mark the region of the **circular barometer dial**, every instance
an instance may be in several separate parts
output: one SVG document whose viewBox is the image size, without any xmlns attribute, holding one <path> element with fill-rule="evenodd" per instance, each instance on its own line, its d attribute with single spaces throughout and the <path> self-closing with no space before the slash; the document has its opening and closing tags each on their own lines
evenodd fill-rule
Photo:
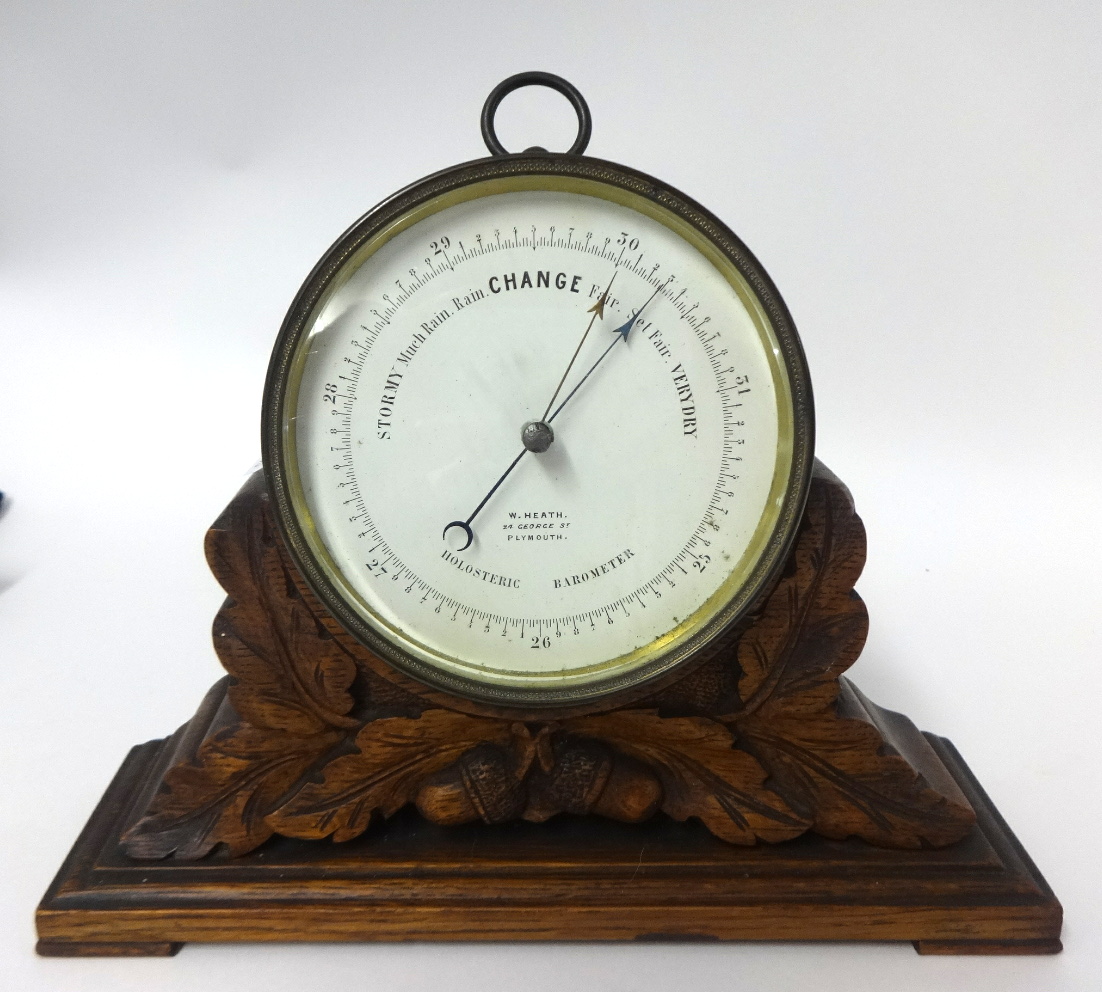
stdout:
<svg viewBox="0 0 1102 992">
<path fill-rule="evenodd" d="M 811 465 L 811 391 L 799 344 L 783 304 L 752 256 L 720 223 L 676 192 L 644 176 L 593 159 L 533 156 L 476 162 L 427 179 L 367 215 L 334 246 L 299 294 L 278 342 L 266 392 L 265 463 L 287 544 L 314 590 L 350 632 L 393 666 L 435 688 L 473 700 L 529 709 L 584 704 L 658 682 L 744 616 L 778 573 L 802 511 Z"/>
</svg>

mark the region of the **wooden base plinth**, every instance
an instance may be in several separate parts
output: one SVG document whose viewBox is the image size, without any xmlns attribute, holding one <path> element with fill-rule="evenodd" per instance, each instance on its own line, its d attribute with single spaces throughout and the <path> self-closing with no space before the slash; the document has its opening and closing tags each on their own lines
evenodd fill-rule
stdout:
<svg viewBox="0 0 1102 992">
<path fill-rule="evenodd" d="M 165 740 L 148 743 L 132 750 L 37 910 L 39 953 L 46 955 L 169 955 L 186 942 L 283 941 L 548 940 L 780 940 L 909 941 L 926 954 L 1039 954 L 1060 950 L 1061 908 L 1054 895 L 948 740 L 926 737 L 976 811 L 979 823 L 964 840 L 946 849 L 901 851 L 805 836 L 783 844 L 743 848 L 718 841 L 701 826 L 660 817 L 631 827 L 598 818 L 561 816 L 541 825 L 518 823 L 447 828 L 431 825 L 409 808 L 346 844 L 275 839 L 240 859 L 218 854 L 196 862 L 134 860 L 121 853 L 119 838 L 140 812 L 164 764 Z"/>
</svg>

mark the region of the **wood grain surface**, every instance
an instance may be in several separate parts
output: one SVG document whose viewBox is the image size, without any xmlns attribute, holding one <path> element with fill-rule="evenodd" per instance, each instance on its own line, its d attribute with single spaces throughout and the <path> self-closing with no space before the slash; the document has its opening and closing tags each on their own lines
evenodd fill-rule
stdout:
<svg viewBox="0 0 1102 992">
<path fill-rule="evenodd" d="M 228 673 L 176 735 L 134 748 L 38 909 L 41 955 L 168 955 L 188 941 L 546 940 L 909 940 L 922 953 L 1045 953 L 1058 950 L 1062 909 L 948 742 L 920 733 L 906 717 L 872 705 L 843 675 L 864 647 L 868 615 L 853 587 L 865 561 L 865 534 L 847 489 L 819 463 L 788 566 L 745 622 L 721 636 L 676 681 L 595 712 L 496 712 L 418 685 L 354 640 L 320 605 L 284 551 L 259 474 L 244 487 L 207 534 L 207 560 L 229 596 L 214 621 L 214 645 Z"/>
<path fill-rule="evenodd" d="M 597 817 L 564 815 L 541 825 L 521 821 L 442 828 L 407 808 L 345 844 L 277 838 L 252 853 L 236 857 L 224 848 L 201 860 L 138 861 L 124 854 L 118 838 L 141 811 L 143 786 L 155 779 L 179 737 L 134 748 L 38 909 L 39 952 L 48 955 L 170 954 L 183 942 L 486 940 L 560 941 L 825 940 L 914 942 L 920 953 L 988 954 L 1052 953 L 1060 948 L 1061 909 L 1053 894 L 948 741 L 926 736 L 927 745 L 977 811 L 977 823 L 960 842 L 944 848 L 888 849 L 857 840 L 836 841 L 808 833 L 784 844 L 733 845 L 718 839 L 699 824 L 678 822 L 663 813 L 635 826 Z M 887 713 L 888 722 L 910 727 L 906 719 Z"/>
</svg>

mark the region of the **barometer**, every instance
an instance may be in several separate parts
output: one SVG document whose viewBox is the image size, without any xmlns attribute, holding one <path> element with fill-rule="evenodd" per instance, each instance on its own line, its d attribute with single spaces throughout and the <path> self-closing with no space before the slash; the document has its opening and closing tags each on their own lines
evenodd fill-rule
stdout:
<svg viewBox="0 0 1102 992">
<path fill-rule="evenodd" d="M 548 73 L 524 73 L 501 82 L 484 104 L 481 128 L 491 156 L 445 169 L 398 192 L 351 225 L 304 280 L 277 335 L 261 409 L 263 466 L 206 533 L 206 558 L 228 597 L 214 620 L 213 645 L 227 673 L 179 732 L 133 749 L 38 910 L 41 954 L 171 954 L 188 940 L 907 939 L 925 953 L 1039 953 L 1059 949 L 1060 905 L 950 744 L 869 701 L 844 676 L 863 648 L 869 618 L 854 586 L 865 560 L 865 534 L 848 489 L 816 458 L 810 377 L 792 318 L 761 264 L 719 218 L 658 178 L 583 154 L 592 131 L 588 106 L 573 85 Z M 567 152 L 503 149 L 493 123 L 502 98 L 522 85 L 547 85 L 570 99 L 579 119 L 578 139 Z"/>
<path fill-rule="evenodd" d="M 400 193 L 355 224 L 326 255 L 295 301 L 279 339 L 267 385 L 263 422 L 265 469 L 287 546 L 321 601 L 361 642 L 424 683 L 473 699 L 533 708 L 595 702 L 678 673 L 713 639 L 746 614 L 782 564 L 803 508 L 812 464 L 812 393 L 798 338 L 781 298 L 753 256 L 721 222 L 667 185 L 630 169 L 579 156 L 590 128 L 577 92 L 567 90 L 582 110 L 582 134 L 571 155 L 502 155 L 442 172 Z M 493 107 L 516 80 L 499 87 L 483 120 L 493 149 Z"/>
</svg>

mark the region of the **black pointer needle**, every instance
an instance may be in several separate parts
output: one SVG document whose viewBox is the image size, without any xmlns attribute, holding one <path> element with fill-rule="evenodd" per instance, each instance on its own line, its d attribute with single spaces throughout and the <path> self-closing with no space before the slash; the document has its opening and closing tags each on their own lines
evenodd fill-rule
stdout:
<svg viewBox="0 0 1102 992">
<path fill-rule="evenodd" d="M 547 416 L 565 381 L 597 317 L 603 318 L 606 301 L 616 274 L 615 270 L 604 292 L 589 312 L 593 314 L 581 339 L 549 402 L 544 414 L 540 421 L 534 423 L 530 426 L 542 432 L 545 438 L 551 433 L 546 430 Z M 519 462 L 529 448 L 525 447 L 478 505 L 466 521 L 453 521 L 445 526 L 442 537 L 446 538 L 447 531 L 454 527 L 458 527 L 464 531 L 467 543 L 457 550 L 462 551 L 467 549 L 473 541 L 473 532 L 470 526 L 473 520 Z M 551 439 L 547 439 L 539 450 L 544 450 Z"/>
<path fill-rule="evenodd" d="M 446 539 L 446 535 L 451 528 L 457 527 L 464 531 L 466 538 L 466 542 L 458 551 L 465 551 L 473 541 L 473 533 L 470 524 L 527 452 L 528 448 L 524 448 L 493 486 L 471 514 L 466 521 L 453 521 L 446 525 L 441 536 Z"/>
<path fill-rule="evenodd" d="M 548 425 L 556 417 L 614 347 L 622 340 L 626 342 L 628 335 L 636 322 L 649 304 L 668 283 L 664 283 L 655 289 L 650 298 L 620 327 L 614 330 L 616 337 L 546 421 Z M 443 530 L 442 537 L 446 539 L 447 532 L 454 527 L 458 527 L 465 533 L 466 543 L 458 551 L 465 551 L 473 541 L 473 532 L 470 525 L 481 510 L 513 470 L 529 449 L 524 447 L 478 505 L 466 521 L 451 521 Z"/>
<path fill-rule="evenodd" d="M 555 411 L 547 419 L 547 423 L 553 421 L 565 406 L 614 347 L 621 341 L 626 342 L 629 334 L 636 322 L 650 303 L 665 287 L 668 283 L 664 283 L 655 289 L 650 298 L 620 327 L 613 331 L 617 336 L 580 380 Z"/>
</svg>

